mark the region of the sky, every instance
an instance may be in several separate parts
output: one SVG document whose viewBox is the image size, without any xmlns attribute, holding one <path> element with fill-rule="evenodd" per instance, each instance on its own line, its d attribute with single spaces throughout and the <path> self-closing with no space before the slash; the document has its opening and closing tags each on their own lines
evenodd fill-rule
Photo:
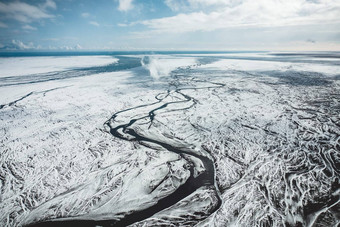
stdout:
<svg viewBox="0 0 340 227">
<path fill-rule="evenodd" d="M 340 0 L 95 0 L 0 0 L 0 50 L 130 50 L 184 50 L 247 51 L 269 51 L 273 50 L 282 51 L 340 51 Z"/>
</svg>

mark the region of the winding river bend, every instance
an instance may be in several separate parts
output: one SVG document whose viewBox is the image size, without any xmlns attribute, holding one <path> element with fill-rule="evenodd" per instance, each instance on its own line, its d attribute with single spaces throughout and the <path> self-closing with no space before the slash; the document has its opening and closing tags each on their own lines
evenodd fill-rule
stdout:
<svg viewBox="0 0 340 227">
<path fill-rule="evenodd" d="M 215 86 L 202 87 L 198 88 L 177 88 L 172 91 L 168 90 L 165 94 L 158 94 L 155 98 L 159 101 L 150 105 L 154 105 L 154 107 L 144 116 L 138 118 L 130 119 L 129 123 L 117 125 L 115 119 L 124 111 L 114 114 L 105 124 L 110 128 L 110 132 L 113 136 L 130 141 L 137 141 L 142 144 L 145 142 L 158 145 L 170 151 L 180 155 L 182 158 L 186 159 L 190 162 L 187 157 L 183 156 L 184 155 L 194 156 L 196 158 L 202 161 L 205 171 L 198 176 L 194 178 L 194 164 L 190 166 L 190 176 L 188 180 L 169 196 L 162 199 L 155 205 L 145 210 L 134 213 L 127 216 L 123 219 L 115 224 L 118 226 L 124 226 L 143 220 L 164 209 L 176 203 L 192 193 L 199 188 L 205 186 L 210 186 L 215 188 L 218 201 L 217 206 L 212 209 L 212 212 L 216 211 L 219 207 L 221 203 L 221 199 L 218 195 L 218 189 L 215 183 L 215 169 L 212 157 L 205 151 L 201 154 L 196 151 L 194 147 L 184 143 L 180 144 L 172 142 L 171 139 L 167 139 L 167 141 L 159 140 L 153 138 L 144 133 L 140 133 L 132 127 L 140 121 L 147 119 L 150 127 L 154 120 L 157 111 L 168 108 L 172 105 L 192 102 L 191 106 L 178 109 L 175 111 L 185 110 L 186 108 L 190 108 L 197 103 L 197 100 L 190 96 L 183 93 L 182 90 L 195 89 L 203 89 L 214 88 L 226 85 L 214 83 Z M 180 95 L 182 99 L 177 101 L 167 102 L 162 101 L 174 94 Z M 149 105 L 144 105 L 132 109 L 149 106 Z M 195 81 L 199 83 L 204 81 Z"/>
<path fill-rule="evenodd" d="M 195 79 L 190 79 L 195 85 L 201 83 L 206 86 L 179 88 L 179 84 L 173 83 L 169 84 L 176 87 L 173 90 L 169 89 L 165 92 L 160 93 L 155 96 L 155 102 L 138 106 L 120 111 L 112 115 L 112 117 L 103 124 L 110 134 L 115 137 L 123 140 L 137 143 L 150 148 L 154 146 L 161 147 L 169 151 L 177 154 L 191 164 L 187 167 L 190 172 L 189 178 L 172 193 L 166 197 L 162 198 L 154 205 L 146 209 L 127 214 L 123 214 L 123 218 L 119 220 L 102 220 L 98 221 L 92 220 L 82 220 L 69 218 L 68 220 L 60 220 L 56 219 L 37 223 L 30 225 L 35 227 L 44 226 L 125 226 L 147 219 L 158 212 L 170 207 L 202 187 L 213 190 L 216 201 L 208 211 L 209 215 L 216 211 L 222 203 L 219 190 L 216 181 L 214 161 L 211 155 L 205 150 L 194 146 L 178 139 L 166 137 L 162 135 L 155 136 L 153 133 L 149 133 L 150 128 L 156 120 L 157 112 L 161 111 L 165 112 L 182 111 L 191 108 L 199 101 L 183 92 L 187 90 L 213 89 L 225 86 L 225 84 Z M 195 171 L 198 159 L 203 165 L 205 171 Z M 208 217 L 203 215 L 198 220 L 194 220 L 196 223 Z M 149 125 L 142 131 L 141 127 L 145 128 L 145 125 Z M 165 179 L 163 179 L 156 187 L 160 185 Z M 177 81 L 177 76 L 174 77 Z"/>
</svg>

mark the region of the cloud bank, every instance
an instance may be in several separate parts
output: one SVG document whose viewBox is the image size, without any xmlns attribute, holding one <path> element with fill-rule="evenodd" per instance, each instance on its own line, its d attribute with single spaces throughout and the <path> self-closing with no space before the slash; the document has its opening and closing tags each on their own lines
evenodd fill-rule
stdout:
<svg viewBox="0 0 340 227">
<path fill-rule="evenodd" d="M 12 40 L 9 44 L 2 47 L 0 49 L 5 50 L 24 50 L 35 49 L 39 49 L 31 42 L 26 44 L 21 41 L 17 40 Z"/>
<path fill-rule="evenodd" d="M 153 31 L 171 33 L 202 31 L 210 31 L 227 28 L 236 27 L 271 27 L 314 24 L 331 23 L 340 22 L 340 1 L 336 0 L 287 0 L 283 1 L 279 0 L 197 0 L 166 0 L 166 4 L 173 10 L 191 11 L 193 12 L 182 13 L 169 17 L 140 21 L 138 23 L 142 24 Z"/>
<path fill-rule="evenodd" d="M 123 11 L 125 12 L 130 10 L 134 8 L 133 1 L 134 0 L 119 0 L 119 4 L 118 9 L 119 11 Z"/>
</svg>

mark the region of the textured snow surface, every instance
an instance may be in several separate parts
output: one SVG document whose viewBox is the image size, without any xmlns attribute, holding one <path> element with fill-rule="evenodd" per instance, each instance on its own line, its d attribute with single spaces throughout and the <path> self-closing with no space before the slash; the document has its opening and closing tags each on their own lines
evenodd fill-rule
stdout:
<svg viewBox="0 0 340 227">
<path fill-rule="evenodd" d="M 178 56 L 150 56 L 147 60 L 141 55 L 144 66 L 130 70 L 31 84 L 0 87 L 3 97 L 0 112 L 0 226 L 21 226 L 39 222 L 80 220 L 124 222 L 126 217 L 135 218 L 132 214 L 154 207 L 157 202 L 174 194 L 190 181 L 200 186 L 178 202 L 157 212 L 129 224 L 133 226 L 297 226 L 337 226 L 340 222 L 340 62 L 334 58 L 326 64 L 313 60 L 309 62 L 278 61 L 268 55 L 263 60 L 235 59 L 225 59 L 221 56 L 184 57 L 182 62 Z M 207 164 L 209 160 L 214 164 L 215 183 L 203 178 L 204 174 L 210 171 Z M 195 179 L 207 180 L 202 186 Z M 33 61 L 37 58 L 29 58 L 24 61 Z"/>
<path fill-rule="evenodd" d="M 118 59 L 108 56 L 70 56 L 66 57 L 12 57 L 8 58 L 0 57 L 0 66 L 1 70 L 0 73 L 0 77 L 5 77 L 26 75 L 33 74 L 52 72 L 78 68 L 85 68 L 95 66 L 107 65 L 109 64 L 116 63 Z"/>
<path fill-rule="evenodd" d="M 247 60 L 241 59 L 243 60 L 227 59 L 224 60 L 220 60 L 211 64 L 203 66 L 203 68 L 210 68 L 223 69 L 228 70 L 228 69 L 249 71 L 254 72 L 277 71 L 290 71 L 309 72 L 318 73 L 326 75 L 339 75 L 339 65 L 330 65 L 317 63 L 313 64 L 307 63 L 299 63 L 271 61 Z"/>
</svg>

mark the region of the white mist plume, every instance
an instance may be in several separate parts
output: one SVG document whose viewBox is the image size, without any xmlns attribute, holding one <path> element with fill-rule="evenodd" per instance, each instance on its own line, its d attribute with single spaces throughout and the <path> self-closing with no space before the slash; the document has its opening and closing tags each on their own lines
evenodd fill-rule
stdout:
<svg viewBox="0 0 340 227">
<path fill-rule="evenodd" d="M 141 60 L 141 65 L 149 71 L 151 77 L 155 79 L 159 79 L 160 77 L 169 76 L 171 72 L 180 67 L 188 66 L 193 65 L 197 62 L 194 58 L 184 58 L 186 59 L 181 58 L 181 59 L 168 56 L 169 57 L 159 56 L 144 56 Z"/>
</svg>

